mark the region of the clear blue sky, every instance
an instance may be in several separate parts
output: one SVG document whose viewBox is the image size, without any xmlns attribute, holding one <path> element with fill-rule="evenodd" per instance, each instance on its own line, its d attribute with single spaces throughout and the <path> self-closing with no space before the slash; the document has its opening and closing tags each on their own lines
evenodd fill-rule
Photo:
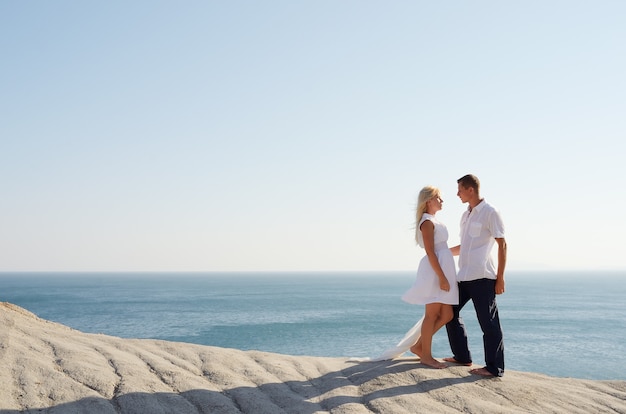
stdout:
<svg viewBox="0 0 626 414">
<path fill-rule="evenodd" d="M 135 270 L 160 271 L 285 270 L 413 270 L 423 253 L 413 242 L 414 209 L 418 190 L 428 183 L 442 188 L 445 208 L 437 215 L 449 227 L 451 245 L 458 242 L 459 217 L 465 207 L 456 196 L 456 179 L 469 172 L 480 176 L 483 196 L 501 211 L 507 230 L 510 270 L 547 269 L 625 269 L 626 87 L 626 1 L 435 2 L 431 1 L 227 1 L 38 2 L 6 1 L 0 2 L 0 146 L 1 217 L 0 236 L 0 271 Z"/>
</svg>

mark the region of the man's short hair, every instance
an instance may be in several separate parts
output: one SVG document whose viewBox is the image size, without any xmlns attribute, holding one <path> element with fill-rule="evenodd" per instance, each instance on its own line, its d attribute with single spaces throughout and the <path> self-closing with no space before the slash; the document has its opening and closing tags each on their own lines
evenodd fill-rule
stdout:
<svg viewBox="0 0 626 414">
<path fill-rule="evenodd" d="M 459 185 L 460 183 L 463 188 L 474 188 L 475 191 L 478 192 L 480 188 L 480 183 L 479 179 L 475 175 L 469 174 L 466 175 L 458 179 L 457 182 Z"/>
</svg>

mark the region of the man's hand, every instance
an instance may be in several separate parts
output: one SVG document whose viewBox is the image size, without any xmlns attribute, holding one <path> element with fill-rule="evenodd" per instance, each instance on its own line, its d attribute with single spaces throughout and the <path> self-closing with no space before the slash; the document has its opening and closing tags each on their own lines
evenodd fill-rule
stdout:
<svg viewBox="0 0 626 414">
<path fill-rule="evenodd" d="M 499 278 L 497 279 L 496 280 L 495 287 L 495 291 L 496 295 L 499 295 L 505 292 L 505 283 L 504 278 Z"/>
</svg>

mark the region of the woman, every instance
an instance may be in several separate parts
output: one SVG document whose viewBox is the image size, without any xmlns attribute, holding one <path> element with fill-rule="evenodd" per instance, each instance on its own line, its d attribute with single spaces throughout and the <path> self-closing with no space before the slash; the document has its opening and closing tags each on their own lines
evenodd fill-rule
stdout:
<svg viewBox="0 0 626 414">
<path fill-rule="evenodd" d="M 436 368 L 446 368 L 445 364 L 433 358 L 432 353 L 432 338 L 437 331 L 453 318 L 452 305 L 458 304 L 458 286 L 456 280 L 456 271 L 453 256 L 447 245 L 448 233 L 447 228 L 435 218 L 436 213 L 441 210 L 443 201 L 439 190 L 432 186 L 426 186 L 420 191 L 416 211 L 416 234 L 415 239 L 419 246 L 425 249 L 426 254 L 421 260 L 418 267 L 416 280 L 413 285 L 401 298 L 405 301 L 412 304 L 425 304 L 425 312 L 421 325 L 420 338 L 410 347 L 411 351 L 420 357 L 421 363 Z"/>
<path fill-rule="evenodd" d="M 436 331 L 453 318 L 452 304 L 458 304 L 458 286 L 456 280 L 456 271 L 453 256 L 447 245 L 448 234 L 447 229 L 444 225 L 436 220 L 435 215 L 443 207 L 440 192 L 436 187 L 428 186 L 420 190 L 416 212 L 416 232 L 415 239 L 419 246 L 425 249 L 426 255 L 419 263 L 416 280 L 413 285 L 402 297 L 404 301 L 414 304 L 425 304 L 425 315 L 406 333 L 404 337 L 397 345 L 386 350 L 376 358 L 349 358 L 353 362 L 390 360 L 400 357 L 409 349 L 420 357 L 422 363 L 435 368 L 446 368 L 445 364 L 436 360 L 432 356 L 432 338 Z"/>
</svg>

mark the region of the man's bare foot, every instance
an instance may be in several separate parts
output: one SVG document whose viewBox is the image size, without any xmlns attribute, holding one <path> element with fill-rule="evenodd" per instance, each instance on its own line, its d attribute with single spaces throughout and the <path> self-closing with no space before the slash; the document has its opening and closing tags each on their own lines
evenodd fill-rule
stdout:
<svg viewBox="0 0 626 414">
<path fill-rule="evenodd" d="M 422 358 L 421 359 L 420 363 L 437 369 L 442 369 L 447 368 L 447 366 L 441 362 L 436 360 L 437 359 L 432 358 L 428 359 Z"/>
<path fill-rule="evenodd" d="M 471 366 L 472 364 L 472 362 L 464 363 L 466 362 L 461 362 L 457 361 L 454 357 L 445 357 L 447 358 L 443 358 L 443 361 L 452 363 L 465 366 Z"/>
<path fill-rule="evenodd" d="M 485 368 L 483 366 L 482 368 L 478 368 L 470 370 L 470 374 L 479 375 L 485 377 L 494 377 L 494 375 Z"/>
</svg>

